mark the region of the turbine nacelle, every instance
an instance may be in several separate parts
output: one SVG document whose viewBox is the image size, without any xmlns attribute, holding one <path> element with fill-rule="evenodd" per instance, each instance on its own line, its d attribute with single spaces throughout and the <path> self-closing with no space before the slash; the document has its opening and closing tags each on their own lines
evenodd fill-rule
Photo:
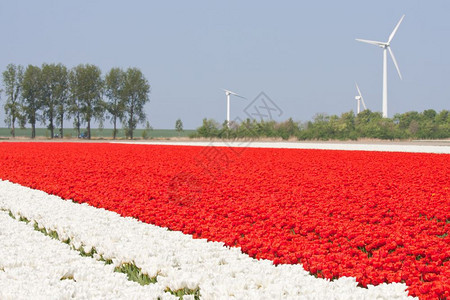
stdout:
<svg viewBox="0 0 450 300">
<path fill-rule="evenodd" d="M 232 95 L 245 99 L 246 99 L 246 98 L 236 93 L 229 90 L 223 89 L 222 88 L 223 92 L 224 90 L 227 96 Z"/>
<path fill-rule="evenodd" d="M 402 76 L 398 66 L 398 64 L 395 57 L 393 52 L 390 46 L 390 44 L 396 33 L 405 16 L 404 14 L 399 21 L 390 35 L 387 42 L 383 42 L 370 40 L 360 39 L 356 39 L 356 40 L 361 42 L 378 46 L 383 49 L 389 51 L 390 55 L 399 75 L 400 79 L 402 79 Z"/>
</svg>

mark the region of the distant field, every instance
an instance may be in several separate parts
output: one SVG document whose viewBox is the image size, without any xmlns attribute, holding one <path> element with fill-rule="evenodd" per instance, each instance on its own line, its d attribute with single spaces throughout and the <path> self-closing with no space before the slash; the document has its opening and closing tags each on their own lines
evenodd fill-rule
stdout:
<svg viewBox="0 0 450 300">
<path fill-rule="evenodd" d="M 192 133 L 196 130 L 185 130 L 181 132 L 177 132 L 176 130 L 166 129 L 156 129 L 148 131 L 148 138 L 158 138 L 181 137 L 188 137 Z M 113 129 L 91 129 L 91 138 L 112 138 L 113 134 Z M 16 129 L 16 137 L 31 137 L 31 129 Z M 36 128 L 36 136 L 41 137 L 50 137 L 50 130 L 43 128 Z M 69 128 L 64 130 L 64 137 L 70 138 L 70 137 L 74 138 L 77 137 L 77 133 L 75 129 Z M 10 128 L 0 128 L 0 137 L 10 137 Z M 143 136 L 144 129 L 136 129 L 134 132 L 134 138 L 142 138 Z M 119 138 L 125 138 L 124 130 L 119 130 L 117 136 Z M 59 134 L 59 130 L 54 132 Z"/>
</svg>

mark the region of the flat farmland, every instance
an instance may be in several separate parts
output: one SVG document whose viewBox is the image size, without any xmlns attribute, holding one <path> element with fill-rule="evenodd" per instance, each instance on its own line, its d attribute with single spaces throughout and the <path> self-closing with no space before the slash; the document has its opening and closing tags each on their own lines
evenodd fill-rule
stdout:
<svg viewBox="0 0 450 300">
<path fill-rule="evenodd" d="M 185 130 L 181 132 L 177 132 L 176 130 L 164 129 L 155 129 L 148 131 L 148 138 L 161 138 L 182 137 L 186 137 L 192 133 L 196 130 Z M 106 129 L 92 129 L 91 134 L 92 138 L 101 139 L 112 139 L 113 133 L 112 129 L 104 128 Z M 24 129 L 16 128 L 16 137 L 31 137 L 31 128 Z M 42 138 L 50 138 L 50 130 L 43 128 L 36 128 L 36 136 Z M 64 138 L 77 138 L 77 131 L 72 128 L 64 129 Z M 10 128 L 0 128 L 0 137 L 5 138 L 11 137 Z M 136 129 L 134 132 L 134 136 L 137 138 L 142 138 L 142 136 L 144 129 Z M 117 138 L 125 138 L 124 130 L 119 129 L 117 133 Z M 56 130 L 53 132 L 59 134 L 59 130 Z M 84 130 L 80 131 L 84 133 Z"/>
</svg>

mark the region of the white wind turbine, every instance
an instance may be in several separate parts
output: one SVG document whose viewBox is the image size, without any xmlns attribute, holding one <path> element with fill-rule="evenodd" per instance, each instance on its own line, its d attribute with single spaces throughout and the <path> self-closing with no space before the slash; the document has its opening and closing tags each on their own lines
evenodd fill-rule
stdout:
<svg viewBox="0 0 450 300">
<path fill-rule="evenodd" d="M 378 46 L 383 48 L 383 101 L 382 103 L 383 117 L 386 118 L 388 117 L 387 106 L 387 50 L 390 54 L 399 76 L 402 80 L 402 76 L 399 69 L 397 62 L 393 53 L 390 47 L 390 44 L 400 25 L 406 15 L 403 15 L 399 21 L 390 35 L 387 42 L 371 41 L 372 40 L 355 39 L 358 41 Z"/>
<path fill-rule="evenodd" d="M 355 83 L 356 85 L 357 90 L 359 95 L 355 96 L 355 100 L 357 100 L 357 114 L 361 113 L 360 112 L 360 107 L 362 101 L 362 103 L 365 111 L 367 108 L 366 106 L 360 90 L 357 83 Z"/>
<path fill-rule="evenodd" d="M 222 90 L 225 91 L 227 99 L 227 125 L 229 128 L 230 124 L 230 96 L 233 95 L 241 98 L 246 99 L 246 98 L 234 92 L 224 89 Z"/>
</svg>

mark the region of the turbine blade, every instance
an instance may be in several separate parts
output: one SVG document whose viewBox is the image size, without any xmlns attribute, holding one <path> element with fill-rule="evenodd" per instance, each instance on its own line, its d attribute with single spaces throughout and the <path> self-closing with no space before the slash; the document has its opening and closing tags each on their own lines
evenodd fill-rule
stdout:
<svg viewBox="0 0 450 300">
<path fill-rule="evenodd" d="M 367 109 L 366 105 L 362 96 L 361 97 L 361 101 L 363 105 L 364 109 L 364 110 L 368 110 Z"/>
<path fill-rule="evenodd" d="M 247 99 L 247 98 L 235 93 L 236 94 L 232 94 L 235 96 L 240 98 Z"/>
<path fill-rule="evenodd" d="M 370 44 L 378 46 L 383 46 L 387 44 L 383 42 L 369 40 L 359 39 L 354 39 L 357 41 Z"/>
<path fill-rule="evenodd" d="M 396 60 L 392 50 L 391 51 L 391 47 L 387 47 L 391 56 L 392 59 L 397 70 L 398 74 L 400 78 L 401 80 L 402 78 L 402 76 L 400 71 Z"/>
<path fill-rule="evenodd" d="M 389 44 L 392 40 L 398 29 L 405 16 L 404 14 L 399 21 L 389 37 L 389 38 L 387 43 Z"/>
<path fill-rule="evenodd" d="M 357 83 L 355 82 L 358 93 L 360 97 L 362 97 L 361 92 Z"/>
<path fill-rule="evenodd" d="M 361 92 L 357 83 L 355 82 L 359 96 L 360 96 L 360 99 L 365 109 L 367 109 L 365 103 Z"/>
</svg>

